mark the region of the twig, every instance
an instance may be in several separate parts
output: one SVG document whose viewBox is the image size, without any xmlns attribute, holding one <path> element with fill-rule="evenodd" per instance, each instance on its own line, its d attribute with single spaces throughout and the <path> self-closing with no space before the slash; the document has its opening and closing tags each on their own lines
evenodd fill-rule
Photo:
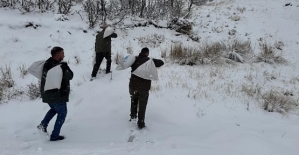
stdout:
<svg viewBox="0 0 299 155">
<path fill-rule="evenodd" d="M 78 11 L 78 13 L 82 20 L 84 20 L 80 13 L 80 11 Z"/>
<path fill-rule="evenodd" d="M 283 138 L 286 133 L 286 130 L 282 136 Z"/>
</svg>

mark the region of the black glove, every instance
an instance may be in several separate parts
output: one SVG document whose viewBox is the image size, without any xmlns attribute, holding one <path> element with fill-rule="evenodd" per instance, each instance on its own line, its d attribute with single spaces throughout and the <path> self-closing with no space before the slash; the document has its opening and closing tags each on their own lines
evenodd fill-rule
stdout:
<svg viewBox="0 0 299 155">
<path fill-rule="evenodd" d="M 68 70 L 69 68 L 68 64 L 65 62 L 61 62 L 60 65 L 63 70 Z"/>
</svg>

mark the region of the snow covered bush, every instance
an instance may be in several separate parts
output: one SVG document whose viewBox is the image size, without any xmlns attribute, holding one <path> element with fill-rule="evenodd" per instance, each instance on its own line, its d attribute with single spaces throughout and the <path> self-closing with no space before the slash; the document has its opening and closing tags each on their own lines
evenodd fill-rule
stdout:
<svg viewBox="0 0 299 155">
<path fill-rule="evenodd" d="M 181 43 L 177 43 L 171 46 L 170 54 L 171 58 L 176 59 L 180 59 L 184 56 L 182 44 Z"/>
<path fill-rule="evenodd" d="M 267 92 L 262 95 L 262 105 L 263 109 L 269 112 L 278 112 L 284 114 L 290 111 L 296 107 L 296 102 L 290 97 L 292 96 L 287 96 L 279 92 L 272 90 L 268 92 Z"/>
<path fill-rule="evenodd" d="M 20 8 L 19 9 L 21 12 L 26 13 L 34 11 L 36 6 L 35 4 L 35 0 L 22 0 L 22 3 Z"/>
<path fill-rule="evenodd" d="M 245 95 L 249 95 L 248 96 L 253 98 L 256 99 L 260 98 L 261 94 L 261 86 L 257 85 L 242 85 L 241 91 L 245 93 L 247 94 Z"/>
<path fill-rule="evenodd" d="M 41 93 L 40 95 L 40 83 L 36 84 L 37 83 L 29 83 L 31 84 L 27 85 L 26 95 L 27 93 L 27 95 L 30 99 L 31 100 L 38 99 L 36 98 L 40 97 Z"/>
<path fill-rule="evenodd" d="M 2 85 L 0 85 L 0 104 L 1 104 L 4 98 L 4 89 Z"/>
<path fill-rule="evenodd" d="M 0 0 L 0 7 L 9 7 L 15 9 L 18 2 L 18 0 Z"/>
<path fill-rule="evenodd" d="M 74 0 L 58 0 L 57 2 L 58 8 L 58 12 L 59 14 L 63 14 L 66 15 L 70 13 L 72 7 L 76 5 L 78 3 Z"/>
<path fill-rule="evenodd" d="M 154 48 L 159 47 L 161 43 L 163 43 L 165 39 L 164 35 L 152 34 L 150 35 L 149 35 L 142 37 L 138 38 L 138 42 L 141 46 L 142 47 L 147 47 Z"/>
<path fill-rule="evenodd" d="M 229 18 L 233 21 L 238 21 L 242 18 L 241 17 L 237 15 L 234 15 Z"/>
<path fill-rule="evenodd" d="M 182 65 L 201 65 L 205 64 L 222 65 L 230 64 L 231 65 L 236 65 L 236 62 L 242 62 L 240 63 L 249 62 L 254 56 L 254 54 L 251 46 L 251 42 L 249 41 L 244 41 L 236 39 L 235 40 L 229 41 L 224 41 L 226 40 L 210 43 L 203 43 L 201 44 L 197 47 L 192 47 L 184 46 L 184 48 L 182 44 L 176 44 L 171 47 L 170 53 L 170 57 L 178 63 Z"/>
<path fill-rule="evenodd" d="M 82 7 L 85 12 L 86 12 L 88 20 L 89 28 L 94 28 L 98 22 L 99 18 L 100 18 L 99 9 L 99 1 L 93 0 L 84 0 L 82 3 Z"/>
<path fill-rule="evenodd" d="M 56 14 L 58 15 L 54 15 L 56 16 L 54 17 L 56 21 L 64 21 L 69 20 L 68 16 L 64 14 Z"/>
<path fill-rule="evenodd" d="M 178 18 L 174 18 L 170 20 L 167 24 L 168 28 L 173 29 L 176 31 L 180 33 L 187 34 L 187 35 L 191 34 L 192 26 L 193 22 L 185 19 Z"/>
<path fill-rule="evenodd" d="M 209 43 L 205 43 L 202 47 L 202 51 L 205 58 L 208 58 L 212 59 L 218 57 L 222 55 L 224 51 L 227 51 L 228 47 L 226 43 L 223 41 L 218 41 L 220 42 Z"/>
<path fill-rule="evenodd" d="M 14 86 L 15 82 L 12 77 L 12 74 L 10 65 L 5 65 L 5 68 L 1 67 L 0 68 L 1 73 L 0 80 L 0 87 L 4 88 L 5 91 L 5 88 L 12 88 Z"/>
<path fill-rule="evenodd" d="M 8 90 L 7 89 L 5 93 L 6 101 L 8 101 L 14 99 L 18 99 L 18 98 L 23 96 L 25 92 L 24 91 L 22 88 L 18 88 L 14 87 L 14 88 Z"/>
<path fill-rule="evenodd" d="M 286 64 L 288 63 L 286 59 L 285 59 L 280 55 L 278 53 L 276 48 L 275 47 L 275 46 L 265 43 L 262 43 L 260 46 L 260 50 L 261 50 L 257 57 L 256 62 L 263 62 L 271 64 Z"/>
<path fill-rule="evenodd" d="M 242 12 L 246 11 L 246 7 L 239 7 L 241 6 L 237 7 L 237 11 L 239 11 L 240 13 L 244 13 Z"/>
<path fill-rule="evenodd" d="M 28 72 L 26 64 L 22 63 L 23 64 L 19 65 L 18 69 L 20 72 L 20 77 L 23 78 L 28 74 Z"/>
<path fill-rule="evenodd" d="M 251 41 L 249 40 L 244 41 L 239 39 L 236 39 L 231 42 L 230 42 L 228 46 L 229 50 L 228 50 L 229 52 L 226 57 L 233 60 L 238 62 L 242 62 L 242 63 L 246 61 L 249 62 L 251 62 L 254 57 L 254 53 L 251 45 Z"/>
</svg>

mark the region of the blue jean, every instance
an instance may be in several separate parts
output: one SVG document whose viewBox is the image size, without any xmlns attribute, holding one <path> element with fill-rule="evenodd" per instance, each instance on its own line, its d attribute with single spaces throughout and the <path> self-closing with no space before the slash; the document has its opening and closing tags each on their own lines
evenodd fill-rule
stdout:
<svg viewBox="0 0 299 155">
<path fill-rule="evenodd" d="M 53 139 L 57 138 L 59 136 L 60 132 L 62 126 L 65 121 L 65 120 L 67 113 L 67 107 L 66 102 L 62 102 L 64 103 L 54 103 L 48 104 L 50 107 L 51 108 L 47 113 L 41 123 L 41 125 L 42 125 L 46 128 L 53 117 L 57 114 L 57 118 L 50 138 Z"/>
</svg>

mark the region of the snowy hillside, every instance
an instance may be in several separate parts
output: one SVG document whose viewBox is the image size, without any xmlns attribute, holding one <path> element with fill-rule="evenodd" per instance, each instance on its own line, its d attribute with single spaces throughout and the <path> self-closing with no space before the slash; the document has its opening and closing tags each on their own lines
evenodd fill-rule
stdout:
<svg viewBox="0 0 299 155">
<path fill-rule="evenodd" d="M 112 41 L 113 60 L 112 67 L 112 76 L 100 73 L 93 82 L 88 81 L 91 75 L 95 35 L 98 28 L 90 30 L 87 25 L 78 14 L 69 15 L 68 20 L 62 21 L 56 20 L 61 16 L 51 13 L 34 13 L 22 14 L 18 11 L 0 7 L 0 66 L 3 70 L 10 65 L 14 82 L 14 87 L 9 89 L 10 94 L 0 101 L 0 155 L 103 155 L 124 155 L 128 154 L 145 155 L 199 155 L 299 155 L 299 149 L 299 74 L 298 70 L 299 66 L 299 0 L 291 0 L 292 5 L 286 6 L 287 1 L 275 0 L 245 0 L 225 1 L 215 0 L 205 5 L 196 7 L 190 20 L 194 23 L 192 31 L 199 38 L 199 42 L 193 41 L 186 35 L 180 35 L 173 30 L 150 26 L 121 29 L 116 29 L 118 37 Z M 71 82 L 71 92 L 66 121 L 60 134 L 67 136 L 65 140 L 57 142 L 51 142 L 44 139 L 39 135 L 36 128 L 50 107 L 39 99 L 30 100 L 27 94 L 17 94 L 27 90 L 30 83 L 37 84 L 38 80 L 28 73 L 22 78 L 21 67 L 28 68 L 33 62 L 50 57 L 50 49 L 55 46 L 64 47 L 65 59 L 74 73 L 74 78 Z M 277 47 L 277 55 L 288 62 L 280 64 L 269 61 L 258 62 L 248 61 L 241 63 L 237 62 L 222 65 L 216 64 L 182 65 L 171 59 L 170 52 L 172 45 L 181 42 L 183 47 L 199 48 L 206 43 L 222 42 L 226 43 L 236 40 L 250 40 L 253 51 L 253 57 L 258 57 L 261 51 L 260 47 L 264 42 Z M 115 71 L 116 65 L 115 60 L 118 54 L 126 55 L 132 51 L 136 56 L 144 45 L 150 48 L 150 57 L 164 59 L 165 65 L 159 68 L 159 81 L 152 83 L 145 121 L 148 129 L 140 131 L 132 131 L 136 125 L 128 122 L 130 113 L 130 99 L 128 86 L 130 75 L 130 69 L 122 71 Z M 271 100 L 271 95 L 280 97 L 274 99 L 273 103 L 288 103 L 265 107 L 265 102 Z M 131 134 L 137 134 L 133 142 L 127 142 Z M 48 131 L 52 131 L 55 118 L 49 124 Z M 153 43 L 151 37 L 158 38 L 159 42 Z M 132 20 L 126 20 L 124 24 L 131 24 Z M 105 60 L 100 67 L 105 68 Z M 163 52 L 166 52 L 166 57 L 162 58 Z M 162 21 L 159 25 L 166 25 Z"/>
</svg>

